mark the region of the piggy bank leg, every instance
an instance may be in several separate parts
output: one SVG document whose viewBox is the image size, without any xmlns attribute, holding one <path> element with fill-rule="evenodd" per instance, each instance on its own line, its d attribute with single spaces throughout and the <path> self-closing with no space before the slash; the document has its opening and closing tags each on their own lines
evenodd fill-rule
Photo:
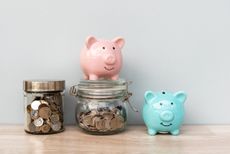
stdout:
<svg viewBox="0 0 230 154">
<path fill-rule="evenodd" d="M 148 134 L 151 135 L 156 135 L 157 131 L 153 129 L 148 128 Z"/>
<path fill-rule="evenodd" d="M 172 135 L 179 135 L 179 131 L 180 133 L 179 129 L 177 129 L 170 132 Z"/>
<path fill-rule="evenodd" d="M 98 76 L 93 74 L 90 74 L 89 76 L 89 80 L 98 80 Z"/>
<path fill-rule="evenodd" d="M 89 76 L 85 74 L 84 74 L 83 78 L 84 76 L 84 80 L 88 80 L 89 78 Z"/>
<path fill-rule="evenodd" d="M 118 80 L 119 79 L 119 75 L 114 75 L 114 77 L 113 75 L 111 79 L 114 80 Z"/>
</svg>

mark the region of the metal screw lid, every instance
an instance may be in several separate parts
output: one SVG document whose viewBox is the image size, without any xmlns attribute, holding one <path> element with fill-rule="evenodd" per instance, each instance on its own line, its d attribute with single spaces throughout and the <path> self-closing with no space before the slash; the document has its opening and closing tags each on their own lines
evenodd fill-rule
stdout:
<svg viewBox="0 0 230 154">
<path fill-rule="evenodd" d="M 23 80 L 24 91 L 29 92 L 41 92 L 58 91 L 63 91 L 65 88 L 65 81 L 63 80 L 25 80 L 24 82 Z"/>
</svg>

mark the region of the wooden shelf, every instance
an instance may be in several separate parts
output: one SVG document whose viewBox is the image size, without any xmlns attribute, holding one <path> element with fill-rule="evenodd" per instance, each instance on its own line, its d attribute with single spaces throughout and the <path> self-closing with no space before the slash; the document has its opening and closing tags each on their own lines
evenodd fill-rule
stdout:
<svg viewBox="0 0 230 154">
<path fill-rule="evenodd" d="M 230 125 L 186 125 L 182 127 L 180 136 L 163 135 L 149 136 L 146 132 L 146 128 L 143 126 L 128 126 L 126 131 L 119 134 L 107 136 L 98 136 L 86 134 L 75 126 L 66 126 L 66 130 L 62 133 L 50 135 L 31 135 L 24 132 L 22 125 L 0 125 L 0 154 L 9 153 L 9 154 L 16 153 L 27 154 L 37 153 L 59 154 L 72 153 L 104 153 L 108 154 L 117 153 L 126 153 L 131 154 L 135 153 L 154 154 L 154 153 L 161 154 L 161 153 L 168 154 L 188 154 L 192 153 L 197 154 L 201 154 L 205 153 L 210 154 L 218 154 L 222 153 L 226 154 L 230 154 Z"/>
</svg>

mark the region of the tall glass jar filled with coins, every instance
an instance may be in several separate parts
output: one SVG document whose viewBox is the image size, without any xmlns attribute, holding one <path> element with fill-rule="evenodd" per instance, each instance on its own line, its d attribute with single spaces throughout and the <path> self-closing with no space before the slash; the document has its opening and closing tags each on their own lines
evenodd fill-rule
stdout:
<svg viewBox="0 0 230 154">
<path fill-rule="evenodd" d="M 123 80 L 82 80 L 77 86 L 73 86 L 70 90 L 70 94 L 76 96 L 77 103 L 75 115 L 78 126 L 85 131 L 91 134 L 112 134 L 120 132 L 124 130 L 126 126 L 127 118 L 127 110 L 126 103 L 130 95 L 128 92 L 128 83 Z"/>
<path fill-rule="evenodd" d="M 63 121 L 63 98 L 65 86 L 65 80 L 51 81 L 28 80 L 27 80 L 23 82 L 24 86 L 24 101 L 25 123 L 24 129 L 27 133 L 36 134 L 49 134 L 61 132 L 64 130 Z"/>
</svg>

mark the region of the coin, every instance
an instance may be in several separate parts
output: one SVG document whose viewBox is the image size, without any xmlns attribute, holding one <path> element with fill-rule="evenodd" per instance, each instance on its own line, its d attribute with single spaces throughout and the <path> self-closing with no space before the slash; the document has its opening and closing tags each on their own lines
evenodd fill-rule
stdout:
<svg viewBox="0 0 230 154">
<path fill-rule="evenodd" d="M 114 129 L 112 130 L 117 129 L 117 124 L 116 117 L 114 117 L 111 121 L 110 126 L 111 124 L 111 129 Z"/>
<path fill-rule="evenodd" d="M 105 123 L 104 119 L 99 119 L 101 120 L 97 120 L 96 123 L 96 128 L 99 130 L 104 130 L 105 128 Z"/>
<path fill-rule="evenodd" d="M 79 123 L 79 126 L 82 128 L 86 128 L 87 129 L 87 127 L 85 127 L 85 125 L 83 123 Z"/>
<path fill-rule="evenodd" d="M 86 115 L 85 117 L 84 115 L 83 122 L 83 123 L 85 126 L 92 125 L 92 116 L 90 115 Z"/>
<path fill-rule="evenodd" d="M 110 130 L 111 128 L 111 124 L 110 126 L 111 119 L 105 119 L 105 128 L 106 130 Z"/>
<path fill-rule="evenodd" d="M 34 120 L 34 122 L 33 122 L 35 126 L 39 127 L 43 125 L 44 121 L 40 116 L 38 119 Z"/>
<path fill-rule="evenodd" d="M 29 123 L 28 126 L 30 132 L 35 132 L 36 130 L 36 125 L 35 127 L 34 123 Z"/>
<path fill-rule="evenodd" d="M 56 122 L 58 123 L 53 123 L 52 122 L 51 127 L 53 131 L 59 131 L 60 130 L 62 125 L 61 122 Z"/>
<path fill-rule="evenodd" d="M 119 116 L 115 116 L 111 121 L 111 128 L 114 129 L 118 129 L 123 127 L 124 125 L 124 121 L 123 117 Z"/>
<path fill-rule="evenodd" d="M 118 109 L 117 108 L 113 108 L 112 111 L 114 114 L 118 114 L 119 116 L 120 113 Z"/>
<path fill-rule="evenodd" d="M 96 129 L 96 124 L 99 120 L 100 122 L 101 117 L 97 116 L 94 116 L 92 119 L 92 127 L 93 125 Z"/>
<path fill-rule="evenodd" d="M 34 110 L 38 110 L 39 107 L 41 103 L 40 100 L 34 100 L 31 104 L 31 108 Z"/>
<path fill-rule="evenodd" d="M 117 116 L 117 128 L 123 128 L 124 126 L 124 122 L 125 124 L 124 120 L 125 119 L 121 116 Z"/>
<path fill-rule="evenodd" d="M 41 126 L 41 131 L 44 133 L 48 133 L 50 130 L 50 126 L 47 124 L 45 124 Z"/>
<path fill-rule="evenodd" d="M 98 114 L 97 110 L 92 110 L 90 114 L 93 116 Z"/>
<path fill-rule="evenodd" d="M 102 115 L 105 119 L 110 120 L 114 117 L 113 113 L 107 112 L 103 113 Z"/>
<path fill-rule="evenodd" d="M 45 123 L 49 125 L 51 125 L 51 123 L 50 119 L 46 119 L 48 120 L 45 120 Z"/>
<path fill-rule="evenodd" d="M 44 104 L 42 104 L 46 106 L 39 107 L 39 111 L 38 112 L 40 117 L 45 118 L 43 119 L 48 119 L 51 115 L 51 111 L 49 107 Z"/>
<path fill-rule="evenodd" d="M 40 100 L 41 104 L 44 104 L 49 105 L 49 103 L 48 102 L 44 100 Z"/>
<path fill-rule="evenodd" d="M 40 116 L 38 116 L 38 111 L 36 110 L 32 110 L 30 113 L 31 119 L 36 119 Z"/>
<path fill-rule="evenodd" d="M 122 106 L 118 106 L 111 108 L 107 107 L 109 106 L 101 107 L 98 106 L 98 107 L 86 112 L 82 112 L 78 114 L 78 118 L 79 126 L 90 131 L 96 131 L 100 132 L 113 131 L 117 129 L 123 128 L 125 125 L 125 121 L 122 112 L 120 112 L 120 110 L 124 110 Z"/>
<path fill-rule="evenodd" d="M 58 111 L 57 107 L 54 103 L 50 103 L 50 109 L 53 111 Z"/>
<path fill-rule="evenodd" d="M 50 117 L 51 122 L 54 123 L 59 121 L 60 119 L 58 114 L 52 114 Z"/>
</svg>

